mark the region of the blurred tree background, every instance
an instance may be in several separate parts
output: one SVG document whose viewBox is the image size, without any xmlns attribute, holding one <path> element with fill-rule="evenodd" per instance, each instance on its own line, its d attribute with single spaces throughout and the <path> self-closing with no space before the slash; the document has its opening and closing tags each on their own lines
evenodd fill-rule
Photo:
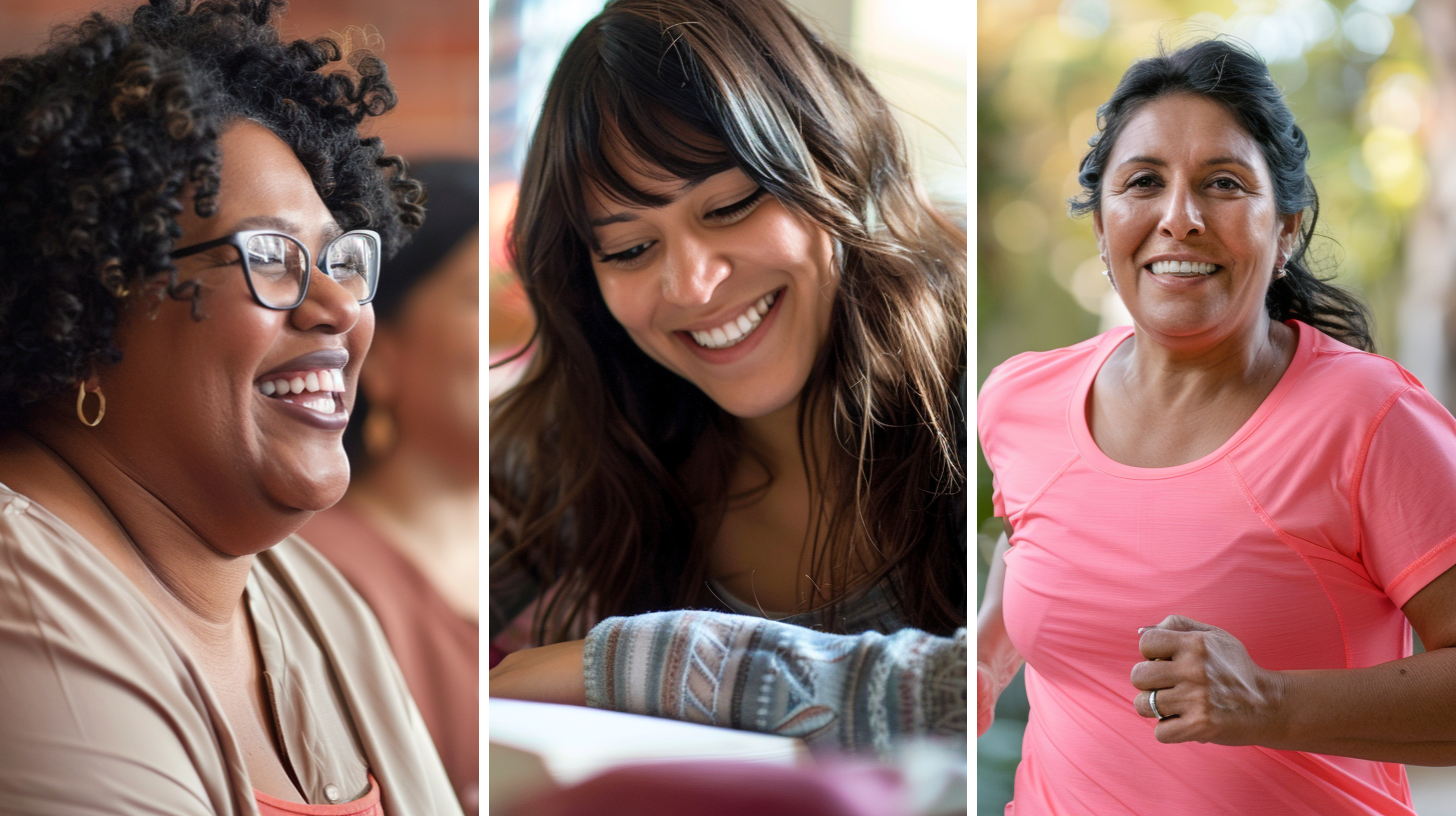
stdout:
<svg viewBox="0 0 1456 816">
<path fill-rule="evenodd" d="M 1360 293 L 1372 310 L 1378 350 L 1410 368 L 1450 408 L 1456 395 L 1456 285 L 1456 214 L 1456 89 L 1449 78 L 1456 40 L 1456 4 L 1426 1 L 1412 9 L 1412 0 L 1009 0 L 979 0 L 977 26 L 977 383 L 999 363 L 1019 352 L 1066 347 L 1128 320 L 1102 275 L 1090 219 L 1071 219 L 1066 200 L 1080 194 L 1076 169 L 1097 129 L 1097 108 L 1110 96 L 1122 74 L 1136 60 L 1201 39 L 1223 35 L 1241 39 L 1264 58 L 1311 143 L 1310 171 L 1320 195 L 1321 215 L 1311 254 L 1317 271 Z M 978 811 L 999 815 L 1009 799 L 1027 711 L 1020 678 L 1000 701 L 994 729 L 978 741 Z M 978 600 L 984 588 L 986 566 L 1002 524 L 991 516 L 990 472 L 978 454 Z"/>
</svg>

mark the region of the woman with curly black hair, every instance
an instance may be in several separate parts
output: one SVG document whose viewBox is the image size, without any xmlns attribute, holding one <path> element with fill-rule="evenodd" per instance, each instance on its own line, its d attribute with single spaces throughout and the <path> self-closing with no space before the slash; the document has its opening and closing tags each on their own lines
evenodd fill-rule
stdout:
<svg viewBox="0 0 1456 816">
<path fill-rule="evenodd" d="M 395 103 L 382 63 L 365 53 L 348 56 L 354 71 L 325 70 L 345 57 L 333 40 L 282 42 L 270 21 L 283 4 L 270 0 L 198 3 L 156 0 L 124 22 L 97 14 L 57 32 L 45 52 L 0 61 L 0 683 L 0 812 L 17 815 L 92 812 L 194 814 L 458 814 L 448 782 L 377 625 L 342 579 L 291 534 L 315 512 L 337 502 L 349 480 L 342 438 L 362 356 L 370 343 L 379 262 L 422 217 L 420 187 L 357 126 Z"/>
</svg>

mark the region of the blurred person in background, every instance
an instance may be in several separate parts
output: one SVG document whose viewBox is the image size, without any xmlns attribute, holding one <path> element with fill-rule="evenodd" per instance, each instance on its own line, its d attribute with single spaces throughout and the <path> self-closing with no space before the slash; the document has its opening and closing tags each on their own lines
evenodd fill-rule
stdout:
<svg viewBox="0 0 1456 816">
<path fill-rule="evenodd" d="M 702 2 L 613 1 L 577 35 L 557 67 L 523 173 L 513 231 L 514 260 L 538 324 L 523 378 L 491 406 L 491 637 L 532 603 L 531 628 L 540 647 L 510 654 L 490 674 L 492 695 L 582 704 L 803 737 L 813 746 L 884 752 L 909 735 L 963 736 L 965 711 L 966 502 L 964 484 L 965 235 L 927 201 L 913 176 L 892 112 L 857 67 L 776 1 Z M 725 668 L 701 683 L 694 654 Z"/>
<path fill-rule="evenodd" d="M 428 219 L 396 257 L 383 265 L 382 276 L 390 282 L 375 295 L 376 330 L 345 440 L 354 476 L 341 503 L 314 516 L 299 532 L 341 571 L 378 617 L 467 813 L 479 811 L 479 604 L 478 475 L 480 218 L 478 161 L 440 159 L 411 166 L 411 176 L 425 185 Z"/>
<path fill-rule="evenodd" d="M 979 399 L 980 436 L 995 484 L 995 514 L 1005 521 L 978 620 L 977 679 L 978 733 L 987 729 L 997 696 L 1025 660 L 1031 712 L 1009 812 L 1214 813 L 1263 809 L 1286 814 L 1413 814 L 1403 764 L 1456 765 L 1456 713 L 1445 703 L 1456 691 L 1456 421 L 1404 368 L 1374 353 L 1364 304 L 1314 274 L 1307 255 L 1319 213 L 1307 142 L 1263 62 L 1237 44 L 1216 38 L 1133 64 L 1099 114 L 1099 131 L 1082 163 L 1073 213 L 1090 213 L 1107 276 L 1134 323 L 1069 348 L 1015 356 L 989 374 Z M 1412 625 L 1429 652 L 1411 657 Z"/>
<path fill-rule="evenodd" d="M 0 564 L 0 813 L 128 813 L 357 816 L 459 813 L 454 795 L 383 634 L 356 593 L 294 531 L 342 496 L 350 477 L 342 440 L 362 361 L 372 339 L 379 264 L 421 220 L 420 189 L 377 138 L 361 138 L 358 126 L 396 103 L 383 63 L 367 51 L 345 52 L 333 38 L 282 42 L 273 23 L 283 3 L 252 0 L 198 4 L 158 0 L 123 19 L 97 14 L 56 30 L 43 52 L 0 60 Z"/>
</svg>

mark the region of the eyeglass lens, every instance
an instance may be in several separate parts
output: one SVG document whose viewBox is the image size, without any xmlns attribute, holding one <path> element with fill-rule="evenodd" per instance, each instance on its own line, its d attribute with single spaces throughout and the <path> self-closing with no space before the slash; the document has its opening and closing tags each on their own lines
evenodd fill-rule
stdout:
<svg viewBox="0 0 1456 816">
<path fill-rule="evenodd" d="M 363 300 L 369 297 L 375 276 L 379 267 L 379 248 L 372 236 L 361 233 L 348 233 L 336 240 L 328 247 L 324 261 L 324 267 L 328 275 L 340 284 L 358 300 Z"/>
<path fill-rule="evenodd" d="M 246 242 L 247 267 L 257 296 L 268 306 L 287 307 L 296 304 L 299 300 L 307 274 L 307 255 L 302 245 L 290 238 L 279 234 L 251 235 Z"/>
<path fill-rule="evenodd" d="M 246 241 L 247 264 L 255 291 L 260 299 L 269 306 L 284 308 L 293 306 L 300 301 L 308 271 L 307 253 L 300 243 L 288 236 L 270 233 L 251 236 Z M 359 301 L 370 296 L 379 265 L 379 246 L 371 235 L 360 233 L 349 233 L 332 242 L 326 250 L 323 267 L 330 276 Z"/>
</svg>

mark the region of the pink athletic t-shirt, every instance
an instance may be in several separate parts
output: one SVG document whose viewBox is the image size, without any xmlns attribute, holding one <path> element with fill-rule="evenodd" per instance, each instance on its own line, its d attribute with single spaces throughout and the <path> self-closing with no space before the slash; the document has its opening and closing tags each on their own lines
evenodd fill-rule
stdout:
<svg viewBox="0 0 1456 816">
<path fill-rule="evenodd" d="M 1259 665 L 1273 670 L 1364 667 L 1411 655 L 1411 630 L 1399 606 L 1456 563 L 1456 421 L 1410 374 L 1390 360 L 1353 349 L 1298 321 L 1289 321 L 1298 333 L 1298 349 L 1287 372 L 1251 418 L 1223 446 L 1196 461 L 1170 468 L 1137 468 L 1114 462 L 1097 449 L 1086 422 L 1087 397 L 1097 370 L 1133 329 L 1124 327 L 1063 350 L 1018 355 L 995 369 L 984 383 L 978 403 L 980 440 L 994 477 L 995 512 L 1013 524 L 1004 595 L 1004 617 L 1011 640 L 1025 660 L 1030 714 L 1009 814 L 1311 814 L 1414 814 L 1403 766 L 1320 754 L 1194 743 L 1163 745 L 1154 738 L 1154 722 L 1135 713 L 1129 672 L 1140 659 L 1137 630 L 1177 613 L 1224 629 L 1239 638 Z"/>
</svg>

